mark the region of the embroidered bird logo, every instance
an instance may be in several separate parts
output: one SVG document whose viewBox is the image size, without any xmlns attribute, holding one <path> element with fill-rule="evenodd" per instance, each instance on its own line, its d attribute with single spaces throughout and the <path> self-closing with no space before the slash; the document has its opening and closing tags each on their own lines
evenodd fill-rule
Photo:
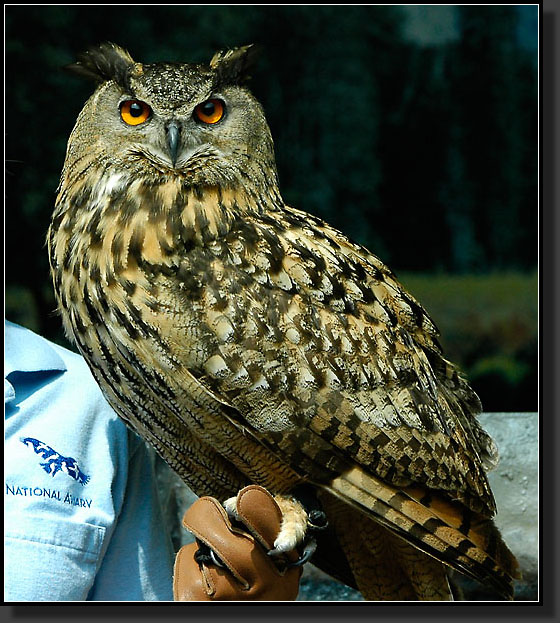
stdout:
<svg viewBox="0 0 560 623">
<path fill-rule="evenodd" d="M 65 473 L 84 486 L 89 482 L 90 477 L 81 471 L 77 462 L 74 458 L 63 456 L 45 443 L 37 439 L 28 437 L 20 439 L 27 446 L 33 448 L 34 452 L 43 458 L 46 462 L 40 463 L 41 467 L 49 474 L 53 477 L 60 471 Z"/>
</svg>

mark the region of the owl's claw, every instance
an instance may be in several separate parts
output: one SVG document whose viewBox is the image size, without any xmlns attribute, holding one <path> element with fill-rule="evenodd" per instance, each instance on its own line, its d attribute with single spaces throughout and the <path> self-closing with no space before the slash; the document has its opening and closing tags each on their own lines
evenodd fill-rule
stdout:
<svg viewBox="0 0 560 623">
<path fill-rule="evenodd" d="M 325 514 L 317 505 L 316 498 L 310 498 L 308 492 L 303 498 L 305 505 L 294 496 L 275 495 L 274 499 L 283 514 L 279 532 L 274 542 L 274 546 L 267 554 L 272 557 L 279 557 L 286 553 L 303 547 L 302 553 L 299 559 L 289 566 L 300 566 L 310 559 L 316 548 L 316 540 L 309 534 L 327 527 L 327 519 Z M 237 511 L 237 495 L 224 500 L 223 505 L 231 521 L 235 522 L 242 521 Z"/>
<path fill-rule="evenodd" d="M 314 538 L 311 538 L 307 543 L 299 559 L 294 562 L 287 563 L 285 568 L 289 568 L 303 565 L 310 560 L 315 551 L 317 546 L 316 542 Z M 269 550 L 268 555 L 272 557 L 280 556 L 283 552 L 276 549 Z"/>
</svg>

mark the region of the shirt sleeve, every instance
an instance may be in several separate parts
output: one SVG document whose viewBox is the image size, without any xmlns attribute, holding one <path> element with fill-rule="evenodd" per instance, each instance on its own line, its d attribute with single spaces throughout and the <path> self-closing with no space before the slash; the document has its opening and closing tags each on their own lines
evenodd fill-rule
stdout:
<svg viewBox="0 0 560 623">
<path fill-rule="evenodd" d="M 18 521 L 5 529 L 5 551 L 4 574 L 5 578 L 4 597 L 6 601 L 81 601 L 86 599 L 88 591 L 93 584 L 105 528 L 89 524 L 72 522 L 63 518 L 54 519 L 47 517 L 32 517 L 23 515 Z"/>
<path fill-rule="evenodd" d="M 136 601 L 172 599 L 172 548 L 159 503 L 153 462 L 154 452 L 118 418 L 103 396 L 83 358 L 24 329 L 6 324 L 7 357 L 5 363 L 5 410 L 4 595 L 6 601 L 76 601 L 87 600 Z"/>
<path fill-rule="evenodd" d="M 140 442 L 130 459 L 128 481 L 120 514 L 93 586 L 87 599 L 97 601 L 172 601 L 173 550 L 170 537 L 163 520 L 157 489 L 152 452 L 147 447 L 144 442 Z"/>
</svg>

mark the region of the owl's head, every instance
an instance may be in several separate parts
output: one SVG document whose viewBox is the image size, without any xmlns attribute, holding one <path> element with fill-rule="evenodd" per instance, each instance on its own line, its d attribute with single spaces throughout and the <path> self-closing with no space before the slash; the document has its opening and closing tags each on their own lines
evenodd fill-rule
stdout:
<svg viewBox="0 0 560 623">
<path fill-rule="evenodd" d="M 67 69 L 96 81 L 98 87 L 81 112 L 69 142 L 67 157 L 77 163 L 81 155 L 95 153 L 97 164 L 106 163 L 111 169 L 145 177 L 157 183 L 158 179 L 175 177 L 192 184 L 229 186 L 248 176 L 267 175 L 273 178 L 267 183 L 275 183 L 276 175 L 272 140 L 261 105 L 244 85 L 254 58 L 254 46 L 247 46 L 215 54 L 208 65 L 172 63 L 143 64 L 134 61 L 128 52 L 113 43 L 104 43 L 84 53 Z"/>
</svg>

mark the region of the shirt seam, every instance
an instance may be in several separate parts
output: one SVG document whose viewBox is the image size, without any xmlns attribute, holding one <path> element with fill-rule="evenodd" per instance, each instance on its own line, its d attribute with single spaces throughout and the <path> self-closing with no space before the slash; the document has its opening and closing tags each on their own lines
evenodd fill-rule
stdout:
<svg viewBox="0 0 560 623">
<path fill-rule="evenodd" d="M 51 546 L 53 547 L 66 549 L 74 551 L 85 554 L 89 554 L 96 558 L 98 554 L 99 544 L 95 545 L 94 547 L 89 549 L 85 548 L 75 547 L 65 544 L 58 544 L 51 541 L 41 540 L 43 539 L 30 538 L 23 536 L 15 536 L 7 534 L 5 538 L 14 540 Z"/>
</svg>

